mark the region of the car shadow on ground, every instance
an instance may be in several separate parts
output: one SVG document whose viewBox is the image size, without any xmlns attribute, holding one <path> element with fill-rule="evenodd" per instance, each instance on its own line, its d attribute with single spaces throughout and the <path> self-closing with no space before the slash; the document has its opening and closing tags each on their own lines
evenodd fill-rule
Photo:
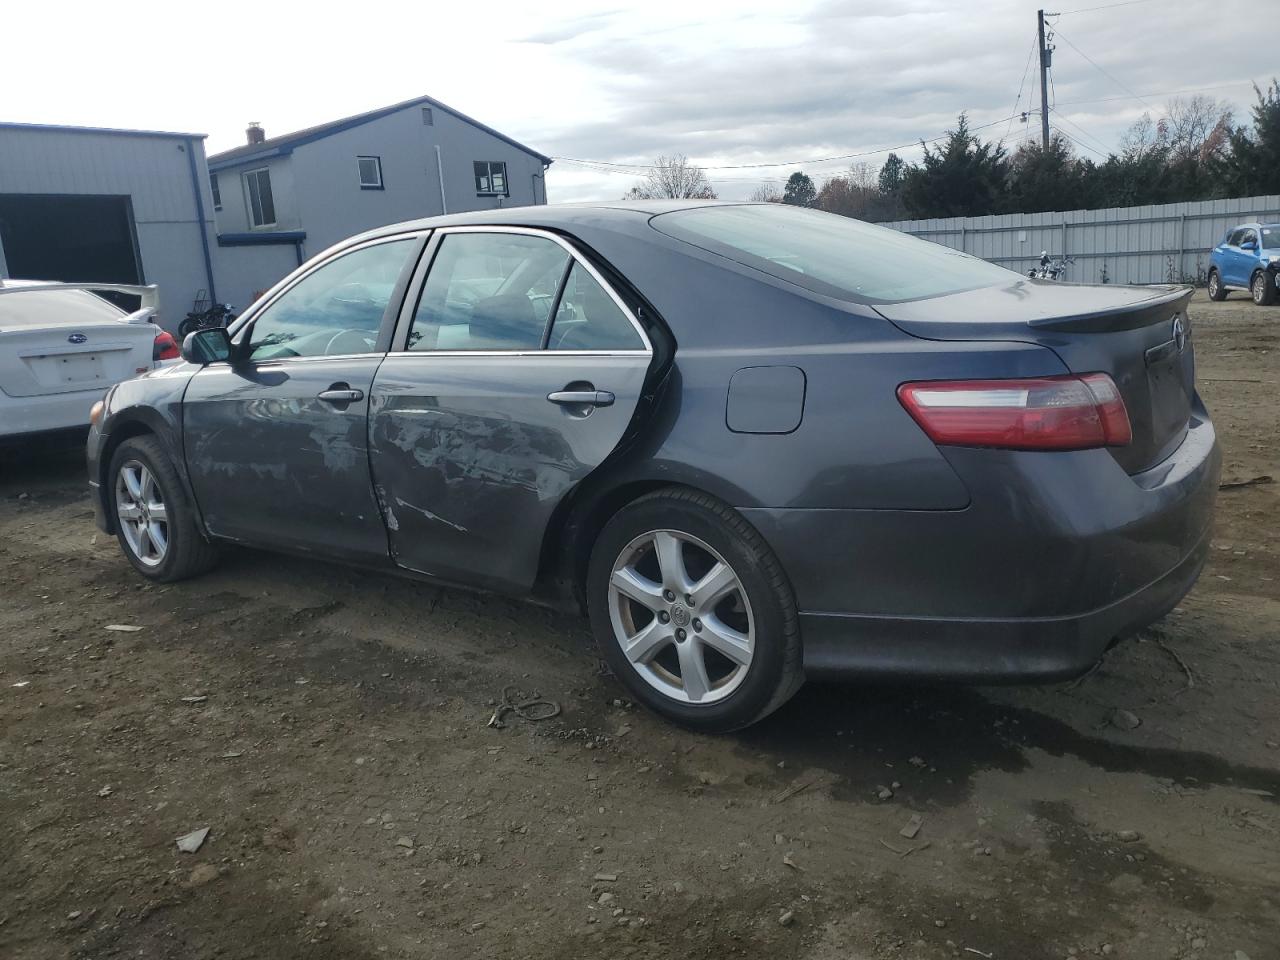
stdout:
<svg viewBox="0 0 1280 960">
<path fill-rule="evenodd" d="M 832 795 L 838 799 L 866 801 L 870 785 L 902 783 L 895 795 L 910 804 L 917 773 L 928 771 L 928 801 L 949 804 L 967 798 L 975 775 L 988 769 L 1017 773 L 1030 766 L 1026 751 L 1035 749 L 1056 757 L 1071 756 L 1112 773 L 1138 773 L 1179 782 L 1230 786 L 1269 793 L 1274 803 L 1280 795 L 1280 770 L 1232 764 L 1209 753 L 1160 747 L 1130 745 L 1090 733 L 1035 710 L 1003 704 L 978 688 L 955 686 L 840 684 L 810 683 L 772 717 L 735 735 L 744 750 L 771 756 L 793 768 L 816 767 L 833 773 Z"/>
</svg>

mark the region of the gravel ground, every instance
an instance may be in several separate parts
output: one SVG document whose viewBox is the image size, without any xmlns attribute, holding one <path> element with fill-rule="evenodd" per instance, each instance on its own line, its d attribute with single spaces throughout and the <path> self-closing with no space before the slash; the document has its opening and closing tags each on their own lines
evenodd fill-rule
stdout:
<svg viewBox="0 0 1280 960">
<path fill-rule="evenodd" d="M 1197 589 L 1166 620 L 1113 650 L 1099 669 L 1078 683 L 1018 689 L 810 685 L 770 720 L 734 737 L 688 735 L 632 707 L 596 660 L 584 622 L 515 603 L 251 552 L 229 552 L 213 575 L 170 587 L 144 585 L 93 524 L 79 454 L 28 456 L 0 467 L 0 957 L 31 958 L 715 957 L 898 958 L 1272 958 L 1280 956 L 1280 561 L 1277 557 L 1279 485 L 1252 485 L 1222 492 L 1212 559 Z M 1225 444 L 1224 480 L 1276 475 L 1280 309 L 1257 309 L 1239 296 L 1211 305 L 1199 295 L 1192 314 L 1202 387 Z M 506 685 L 560 702 L 559 718 L 485 726 Z M 174 839 L 206 826 L 210 833 L 196 853 L 180 852 Z"/>
</svg>

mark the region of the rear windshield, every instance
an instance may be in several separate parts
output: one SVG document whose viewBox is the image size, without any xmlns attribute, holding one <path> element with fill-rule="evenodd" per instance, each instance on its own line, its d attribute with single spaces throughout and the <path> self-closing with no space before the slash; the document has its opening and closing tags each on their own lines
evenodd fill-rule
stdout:
<svg viewBox="0 0 1280 960">
<path fill-rule="evenodd" d="M 827 296 L 870 303 L 886 303 L 928 298 L 995 285 L 1006 285 L 1021 278 L 1018 274 L 963 253 L 892 230 L 837 215 L 778 204 L 705 206 L 658 215 L 650 222 L 665 234 Z"/>
<path fill-rule="evenodd" d="M 0 327 L 13 328 L 22 326 L 37 327 L 61 324 L 81 324 L 113 320 L 118 321 L 124 316 L 123 312 L 97 295 L 84 290 L 46 289 L 31 287 L 11 290 L 0 295 Z"/>
</svg>

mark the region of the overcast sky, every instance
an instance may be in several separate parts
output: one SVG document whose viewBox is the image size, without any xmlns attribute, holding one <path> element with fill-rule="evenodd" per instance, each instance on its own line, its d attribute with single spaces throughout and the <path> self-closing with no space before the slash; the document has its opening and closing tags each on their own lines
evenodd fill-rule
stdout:
<svg viewBox="0 0 1280 960">
<path fill-rule="evenodd" d="M 256 119 L 273 136 L 427 93 L 550 156 L 639 165 L 662 153 L 682 152 L 703 165 L 721 197 L 736 198 L 802 168 L 818 182 L 848 166 L 848 159 L 816 163 L 814 159 L 881 150 L 864 158 L 878 165 L 888 147 L 938 137 L 963 110 L 984 135 L 1011 143 L 1038 132 L 1038 117 L 1008 121 L 1015 110 L 1036 109 L 1034 46 L 1037 0 L 801 0 L 595 4 L 580 2 L 405 3 L 389 0 L 374 4 L 239 2 L 205 4 L 60 0 L 56 3 L 6 3 L 0 71 L 0 120 L 206 132 L 209 153 L 242 144 L 245 122 Z M 1090 157 L 1114 149 L 1124 129 L 1147 109 L 1157 115 L 1174 92 L 1194 90 L 1229 101 L 1243 120 L 1253 99 L 1251 81 L 1264 85 L 1280 68 L 1270 27 L 1258 33 L 1258 0 L 1111 0 L 1065 0 L 1057 9 L 1051 120 Z M 636 181 L 631 171 L 558 159 L 547 175 L 550 201 L 617 198 Z M 918 145 L 898 152 L 916 159 Z M 778 166 L 727 169 L 782 161 Z"/>
</svg>

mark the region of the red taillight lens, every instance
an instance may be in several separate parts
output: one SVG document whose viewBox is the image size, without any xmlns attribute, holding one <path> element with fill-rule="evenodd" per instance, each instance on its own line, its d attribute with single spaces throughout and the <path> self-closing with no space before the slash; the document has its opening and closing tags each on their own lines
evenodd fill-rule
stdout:
<svg viewBox="0 0 1280 960">
<path fill-rule="evenodd" d="M 166 331 L 160 331 L 155 338 L 153 346 L 153 361 L 175 359 L 180 357 L 180 350 L 174 337 Z"/>
<path fill-rule="evenodd" d="M 1127 445 L 1133 439 L 1128 415 L 1117 386 L 1106 373 L 1013 380 L 979 380 L 905 383 L 898 388 L 899 400 L 935 444 L 1033 450 L 1070 450 Z"/>
</svg>

